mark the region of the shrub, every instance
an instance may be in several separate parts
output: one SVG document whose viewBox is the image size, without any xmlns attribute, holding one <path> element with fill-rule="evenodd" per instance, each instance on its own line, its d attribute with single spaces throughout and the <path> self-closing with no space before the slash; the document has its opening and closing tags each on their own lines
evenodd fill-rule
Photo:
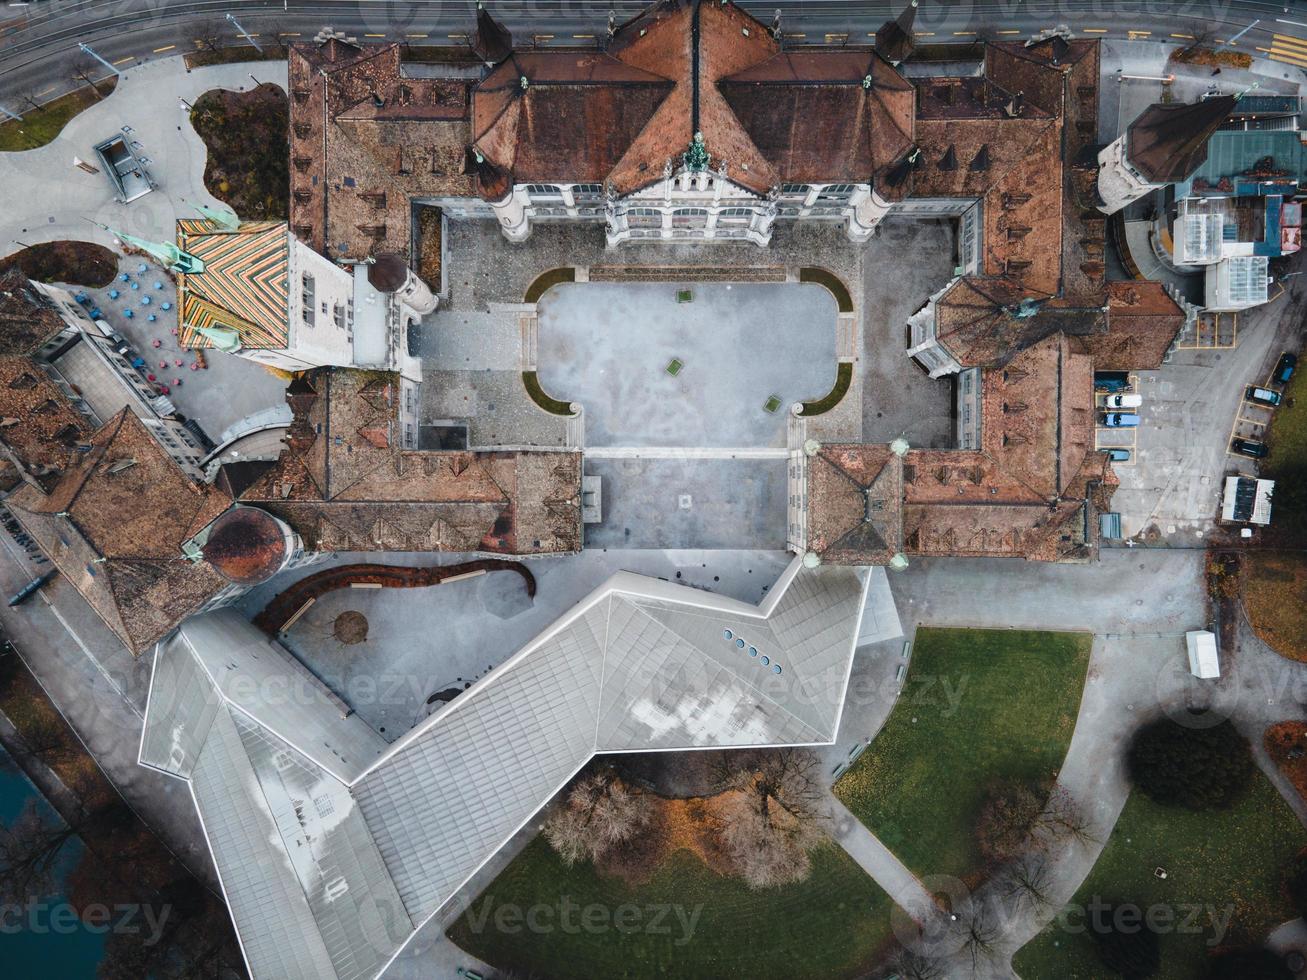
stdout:
<svg viewBox="0 0 1307 980">
<path fill-rule="evenodd" d="M 1253 762 L 1248 744 L 1228 720 L 1207 728 L 1186 727 L 1170 719 L 1162 719 L 1144 726 L 1136 732 L 1128 751 L 1127 762 L 1130 777 L 1138 788 L 1157 803 L 1195 810 L 1221 809 L 1229 807 L 1247 786 L 1253 771 Z"/>
<path fill-rule="evenodd" d="M 1142 923 L 1133 929 L 1116 928 L 1116 915 L 1108 914 L 1102 918 L 1109 928 L 1093 933 L 1100 961 L 1109 969 L 1128 980 L 1143 980 L 1156 974 L 1160 967 L 1160 939 L 1157 933 Z"/>
</svg>

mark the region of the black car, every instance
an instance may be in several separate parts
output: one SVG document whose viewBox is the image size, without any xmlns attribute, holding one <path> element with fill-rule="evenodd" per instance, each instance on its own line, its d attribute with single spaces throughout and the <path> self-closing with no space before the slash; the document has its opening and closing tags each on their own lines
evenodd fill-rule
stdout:
<svg viewBox="0 0 1307 980">
<path fill-rule="evenodd" d="M 1231 451 L 1250 458 L 1264 458 L 1268 453 L 1268 449 L 1264 443 L 1240 438 L 1234 438 L 1231 443 Z"/>
<path fill-rule="evenodd" d="M 1273 382 L 1280 385 L 1287 384 L 1292 377 L 1296 368 L 1297 358 L 1293 353 L 1285 352 L 1280 357 L 1273 374 Z"/>
</svg>

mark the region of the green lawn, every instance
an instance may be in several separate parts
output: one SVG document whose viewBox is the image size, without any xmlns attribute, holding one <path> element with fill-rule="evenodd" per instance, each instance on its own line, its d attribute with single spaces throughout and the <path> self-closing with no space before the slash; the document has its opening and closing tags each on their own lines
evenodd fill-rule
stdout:
<svg viewBox="0 0 1307 980">
<path fill-rule="evenodd" d="M 1262 468 L 1265 475 L 1274 477 L 1281 471 L 1300 468 L 1307 464 L 1307 384 L 1303 379 L 1307 372 L 1307 364 L 1300 363 L 1293 379 L 1285 390 L 1282 404 L 1274 410 L 1272 421 L 1267 439 L 1271 453 Z"/>
<path fill-rule="evenodd" d="M 22 121 L 7 121 L 0 125 L 0 152 L 21 151 L 43 146 L 55 139 L 70 120 L 111 93 L 116 84 L 116 77 L 97 81 L 98 97 L 88 85 L 45 104 L 39 110 L 18 101 L 11 108 L 22 115 Z"/>
<path fill-rule="evenodd" d="M 1088 906 L 1095 896 L 1111 902 L 1128 902 L 1144 908 L 1156 904 L 1177 909 L 1177 925 L 1194 905 L 1219 909 L 1218 919 L 1233 910 L 1226 942 L 1261 941 L 1274 926 L 1295 916 L 1281 890 L 1282 875 L 1292 857 L 1307 841 L 1307 833 L 1266 777 L 1258 772 L 1251 790 L 1239 804 L 1225 812 L 1196 812 L 1162 807 L 1133 792 L 1099 860 L 1073 900 L 1071 908 Z M 1109 976 L 1098 960 L 1091 937 L 1083 932 L 1067 933 L 1057 920 L 1018 953 L 1013 965 L 1024 980 L 1086 980 Z M 1200 975 L 1201 964 L 1216 934 L 1206 910 L 1197 919 L 1201 932 L 1165 931 L 1161 939 L 1162 968 L 1157 977 L 1184 980 Z M 1153 868 L 1161 866 L 1169 872 L 1165 881 L 1154 876 Z M 1065 921 L 1078 924 L 1080 917 L 1066 914 Z"/>
<path fill-rule="evenodd" d="M 1050 780 L 1060 769 L 1077 717 L 1092 640 L 1089 634 L 1002 630 L 938 629 L 919 629 L 904 690 L 883 730 L 835 786 L 836 795 L 915 873 L 965 876 L 982 863 L 972 831 L 988 783 L 997 779 Z"/>
<path fill-rule="evenodd" d="M 719 876 L 688 851 L 676 851 L 646 884 L 630 888 L 621 879 L 601 877 L 589 863 L 566 868 L 542 838 L 537 838 L 521 852 L 448 932 L 461 948 L 494 965 L 530 976 L 617 978 L 805 978 L 833 980 L 863 973 L 890 936 L 891 899 L 840 849 L 831 844 L 814 852 L 812 871 L 807 881 L 775 890 L 752 892 L 738 879 Z M 567 901 L 566 923 L 559 903 Z M 686 921 L 694 922 L 687 939 Z"/>
</svg>

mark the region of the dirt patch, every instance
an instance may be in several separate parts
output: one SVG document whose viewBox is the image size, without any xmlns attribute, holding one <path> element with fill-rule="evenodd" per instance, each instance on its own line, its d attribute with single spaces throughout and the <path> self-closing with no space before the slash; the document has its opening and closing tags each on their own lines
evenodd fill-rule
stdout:
<svg viewBox="0 0 1307 980">
<path fill-rule="evenodd" d="M 1242 581 L 1244 608 L 1250 624 L 1260 639 L 1283 657 L 1307 662 L 1307 558 L 1297 553 L 1267 553 L 1249 552 L 1244 555 Z"/>
<path fill-rule="evenodd" d="M 204 177 L 206 189 L 215 197 L 231 206 L 238 216 L 245 219 L 274 220 L 288 218 L 289 183 L 288 158 L 288 100 L 285 93 L 276 85 L 262 84 L 251 92 L 208 91 L 195 101 L 190 120 L 209 150 Z"/>
<path fill-rule="evenodd" d="M 0 275 L 17 266 L 28 279 L 46 283 L 55 282 L 98 288 L 102 288 L 112 283 L 117 273 L 117 255 L 107 248 L 90 242 L 61 240 L 31 246 L 0 260 Z"/>
<path fill-rule="evenodd" d="M 417 271 L 420 278 L 435 292 L 439 291 L 441 286 L 442 211 L 438 208 L 423 207 L 418 214 L 419 237 Z"/>
<path fill-rule="evenodd" d="M 1263 736 L 1264 747 L 1277 767 L 1290 781 L 1300 796 L 1307 802 L 1307 723 L 1299 721 L 1285 721 L 1268 726 Z"/>
<path fill-rule="evenodd" d="M 369 624 L 365 615 L 357 611 L 344 611 L 336 617 L 333 624 L 333 635 L 338 642 L 347 645 L 355 645 L 366 641 L 369 629 Z"/>
</svg>

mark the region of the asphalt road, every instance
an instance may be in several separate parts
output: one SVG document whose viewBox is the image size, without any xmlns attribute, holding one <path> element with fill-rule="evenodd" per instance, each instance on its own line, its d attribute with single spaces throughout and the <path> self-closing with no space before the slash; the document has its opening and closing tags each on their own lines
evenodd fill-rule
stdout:
<svg viewBox="0 0 1307 980">
<path fill-rule="evenodd" d="M 225 19 L 231 13 L 260 45 L 276 45 L 279 38 L 310 37 L 325 25 L 375 40 L 404 40 L 416 45 L 462 44 L 474 21 L 475 0 L 81 0 L 34 0 L 30 3 L 10 2 L 0 12 L 0 105 L 18 112 L 26 95 L 43 102 L 73 87 L 70 71 L 81 41 L 90 45 L 108 62 L 121 66 L 194 49 L 196 37 L 220 36 L 227 43 L 237 43 L 237 28 Z M 1236 42 L 1240 50 L 1307 68 L 1307 0 L 985 0 L 924 1 L 916 19 L 918 35 L 935 41 L 962 40 L 977 36 L 1025 36 L 1063 22 L 1083 36 L 1168 38 L 1183 44 L 1200 37 Z M 491 7 L 521 41 L 532 37 L 540 46 L 593 45 L 605 30 L 611 8 L 620 22 L 647 6 L 642 0 L 494 0 Z M 791 0 L 783 5 L 782 30 L 809 43 L 862 43 L 903 4 L 861 0 Z M 769 24 L 779 1 L 745 2 L 740 4 Z"/>
</svg>

